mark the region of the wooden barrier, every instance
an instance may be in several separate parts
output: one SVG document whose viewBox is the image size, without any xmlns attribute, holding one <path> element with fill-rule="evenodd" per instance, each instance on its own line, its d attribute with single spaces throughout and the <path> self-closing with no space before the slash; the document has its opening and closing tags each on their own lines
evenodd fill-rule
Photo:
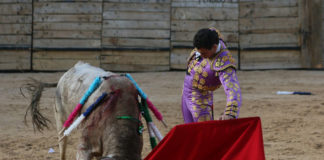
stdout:
<svg viewBox="0 0 324 160">
<path fill-rule="evenodd" d="M 170 39 L 169 41 L 170 33 L 170 6 L 168 1 L 165 2 L 156 0 L 156 1 L 137 0 L 137 2 L 129 1 L 122 3 L 120 1 L 116 2 L 111 0 L 104 0 L 103 13 L 103 23 L 102 46 L 106 48 L 129 48 L 133 47 L 140 48 L 170 48 Z"/>
<path fill-rule="evenodd" d="M 252 0 L 244 2 L 240 2 L 239 25 L 240 34 L 239 37 L 241 51 L 240 54 L 241 69 L 259 69 L 290 68 L 300 68 L 301 66 L 300 62 L 301 58 L 300 45 L 301 47 L 300 38 L 300 25 L 298 11 L 298 0 L 281 1 L 279 0 L 270 1 L 266 0 Z"/>
<path fill-rule="evenodd" d="M 215 27 L 221 31 L 224 39 L 238 63 L 238 68 L 246 70 L 255 69 L 316 68 L 323 68 L 324 64 L 323 30 L 324 20 L 324 3 L 319 0 L 310 1 L 304 0 L 240 0 L 143 0 L 79 0 L 75 1 L 67 0 L 1 0 L 0 5 L 0 70 L 66 70 L 79 60 L 83 60 L 111 71 L 160 71 L 172 69 L 186 69 L 186 60 L 193 47 L 193 36 L 201 28 Z"/>
<path fill-rule="evenodd" d="M 320 67 L 324 68 L 324 2 L 322 2 L 321 12 L 322 16 L 322 28 L 321 32 L 322 34 L 321 38 L 323 39 L 321 39 L 322 45 L 321 43 L 322 47 L 322 56 L 321 54 L 322 64 L 321 62 L 322 66 Z"/>
<path fill-rule="evenodd" d="M 0 50 L 0 69 L 3 70 L 29 70 L 30 68 L 30 51 L 28 50 Z"/>
<path fill-rule="evenodd" d="M 34 23 L 33 48 L 40 48 L 101 48 L 101 28 L 102 6 L 102 1 L 98 0 L 94 1 L 83 1 L 71 2 L 62 0 L 60 1 L 43 0 L 39 0 L 34 3 L 34 17 L 35 15 Z"/>
<path fill-rule="evenodd" d="M 66 70 L 73 66 L 77 61 L 82 60 L 96 66 L 100 66 L 100 53 L 101 43 L 102 21 L 102 0 L 94 0 L 88 1 L 82 0 L 74 2 L 61 0 L 39 0 L 34 2 L 33 41 L 33 48 L 35 49 L 33 53 L 33 70 L 57 70 L 61 71 Z"/>
<path fill-rule="evenodd" d="M 100 56 L 101 52 L 99 51 L 46 51 L 42 50 L 44 51 L 34 51 L 33 56 L 33 69 L 37 71 L 64 71 L 74 66 L 78 61 L 82 61 L 98 67 L 100 66 Z"/>
<path fill-rule="evenodd" d="M 169 64 L 170 58 L 169 54 L 170 42 L 170 1 L 150 0 L 138 0 L 130 1 L 124 0 L 120 1 L 112 0 L 104 0 L 103 7 L 103 15 L 102 44 L 103 50 L 101 58 L 101 67 L 108 70 L 115 71 L 154 71 L 169 70 L 170 68 Z"/>
<path fill-rule="evenodd" d="M 238 3 L 233 1 L 233 2 L 200 1 L 198 0 L 184 1 L 182 0 L 173 0 L 171 6 L 172 4 L 171 21 L 171 43 L 172 47 L 171 52 L 170 65 L 172 69 L 185 69 L 187 64 L 186 60 L 190 53 L 193 47 L 193 38 L 195 34 L 199 29 L 203 28 L 214 27 L 221 31 L 222 34 L 229 47 L 232 48 L 232 52 L 237 55 L 237 50 L 233 49 L 234 48 L 238 48 L 238 42 L 239 38 L 238 29 Z"/>
<path fill-rule="evenodd" d="M 31 46 L 32 20 L 32 7 L 31 0 L 2 0 L 0 3 L 0 70 L 29 70 L 31 65 L 30 62 L 31 53 L 30 50 Z"/>
<path fill-rule="evenodd" d="M 132 51 L 128 50 L 124 51 L 111 50 L 107 50 L 102 52 L 101 59 L 101 67 L 107 70 L 114 71 L 163 71 L 168 70 L 170 69 L 169 62 L 170 58 L 169 53 L 169 51 L 145 51 L 141 50 L 137 51 Z"/>
</svg>

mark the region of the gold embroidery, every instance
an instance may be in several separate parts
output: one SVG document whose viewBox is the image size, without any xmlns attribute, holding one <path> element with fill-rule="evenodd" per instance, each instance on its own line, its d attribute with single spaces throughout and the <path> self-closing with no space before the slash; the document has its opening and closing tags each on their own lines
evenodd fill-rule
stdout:
<svg viewBox="0 0 324 160">
<path fill-rule="evenodd" d="M 194 112 L 194 117 L 198 118 L 196 117 L 198 117 L 198 113 L 196 112 Z"/>
<path fill-rule="evenodd" d="M 233 83 L 231 82 L 229 82 L 228 85 L 229 88 L 233 88 Z"/>
<path fill-rule="evenodd" d="M 197 110 L 197 107 L 195 106 L 193 106 L 193 110 Z"/>
<path fill-rule="evenodd" d="M 208 75 L 209 74 L 205 71 L 203 71 L 202 76 L 206 78 Z"/>
<path fill-rule="evenodd" d="M 200 108 L 202 109 L 206 109 L 208 107 L 204 105 L 201 105 Z"/>
<path fill-rule="evenodd" d="M 192 93 L 192 95 L 196 95 L 197 94 L 194 90 Z"/>
<path fill-rule="evenodd" d="M 198 81 L 199 79 L 199 75 L 197 74 L 194 75 L 194 80 Z"/>
<path fill-rule="evenodd" d="M 236 67 L 235 65 L 230 63 L 230 64 L 225 65 L 215 71 L 221 71 L 229 67 L 237 68 Z"/>
<path fill-rule="evenodd" d="M 214 63 L 217 56 L 213 56 L 215 57 L 209 58 L 207 59 L 210 66 L 210 69 L 214 68 L 213 67 L 213 63 Z"/>
<path fill-rule="evenodd" d="M 193 103 L 196 99 L 195 97 L 192 97 L 192 98 Z"/>
<path fill-rule="evenodd" d="M 194 66 L 194 63 L 192 62 L 190 65 L 191 70 Z"/>
<path fill-rule="evenodd" d="M 208 86 L 203 86 L 203 90 L 208 90 L 209 89 Z"/>
<path fill-rule="evenodd" d="M 228 78 L 228 75 L 226 74 L 224 74 L 223 78 L 226 79 Z"/>
<path fill-rule="evenodd" d="M 229 57 L 228 56 L 224 56 L 222 59 L 223 62 L 226 62 L 227 61 Z"/>
<path fill-rule="evenodd" d="M 195 66 L 194 69 L 195 72 L 199 71 L 198 70 L 198 66 Z"/>
<path fill-rule="evenodd" d="M 227 107 L 225 111 L 229 111 L 236 112 L 238 111 L 238 107 L 233 105 L 231 106 L 227 106 Z"/>
<path fill-rule="evenodd" d="M 231 58 L 228 60 L 232 63 L 235 63 L 235 60 L 232 58 Z"/>
<path fill-rule="evenodd" d="M 200 65 L 199 68 L 198 67 L 197 71 L 200 75 L 202 72 L 202 67 Z"/>
<path fill-rule="evenodd" d="M 201 78 L 199 81 L 200 84 L 203 85 L 205 84 L 205 79 Z"/>
<path fill-rule="evenodd" d="M 204 87 L 200 84 L 198 84 L 198 89 L 202 90 L 203 88 Z"/>
<path fill-rule="evenodd" d="M 235 106 L 238 106 L 238 102 L 235 100 L 231 103 Z"/>
<path fill-rule="evenodd" d="M 206 59 L 204 59 L 201 63 L 200 65 L 203 67 L 205 67 L 207 63 Z"/>
<path fill-rule="evenodd" d="M 208 95 L 207 94 L 207 91 L 203 91 L 202 94 L 204 96 Z"/>
<path fill-rule="evenodd" d="M 216 62 L 215 65 L 215 67 L 220 67 L 220 62 Z"/>
<path fill-rule="evenodd" d="M 203 104 L 208 104 L 208 100 L 206 99 L 204 99 L 203 102 Z"/>
<path fill-rule="evenodd" d="M 197 88 L 198 84 L 198 82 L 197 81 L 193 81 L 192 84 L 194 88 Z"/>
<path fill-rule="evenodd" d="M 226 73 L 230 74 L 231 73 L 233 72 L 232 68 L 228 68 L 226 71 Z"/>
<path fill-rule="evenodd" d="M 230 111 L 226 111 L 225 114 L 227 115 L 231 115 L 237 117 L 237 113 Z"/>
<path fill-rule="evenodd" d="M 194 67 L 196 65 L 198 61 L 196 60 L 194 60 L 193 63 Z"/>
<path fill-rule="evenodd" d="M 233 106 L 232 109 L 232 111 L 237 112 L 238 111 L 238 107 L 237 106 Z"/>
</svg>

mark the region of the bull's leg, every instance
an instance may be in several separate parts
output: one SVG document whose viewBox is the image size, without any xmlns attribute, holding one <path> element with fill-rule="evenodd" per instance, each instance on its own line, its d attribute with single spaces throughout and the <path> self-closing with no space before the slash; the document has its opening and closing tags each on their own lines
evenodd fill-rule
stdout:
<svg viewBox="0 0 324 160">
<path fill-rule="evenodd" d="M 81 142 L 81 143 L 78 147 L 77 153 L 76 155 L 76 159 L 79 160 L 91 160 L 92 156 L 91 151 L 87 146 L 88 146 L 85 142 Z"/>
<path fill-rule="evenodd" d="M 64 120 L 64 118 L 63 118 L 65 114 L 61 100 L 60 95 L 57 90 L 55 100 L 54 111 L 55 115 L 57 130 L 58 133 L 59 133 L 63 126 Z M 59 142 L 60 156 L 60 158 L 61 160 L 65 160 L 65 155 L 67 143 L 67 137 L 66 137 L 61 141 Z M 59 139 L 61 136 L 63 136 L 58 134 Z"/>
<path fill-rule="evenodd" d="M 60 154 L 60 158 L 61 160 L 65 160 L 65 153 L 66 155 L 65 151 L 66 152 L 67 138 L 68 137 L 64 138 L 65 139 L 60 142 L 59 143 Z"/>
</svg>

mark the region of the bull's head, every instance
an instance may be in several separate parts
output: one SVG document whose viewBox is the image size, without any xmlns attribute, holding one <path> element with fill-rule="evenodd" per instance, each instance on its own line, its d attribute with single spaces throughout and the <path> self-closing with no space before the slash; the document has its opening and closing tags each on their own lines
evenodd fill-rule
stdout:
<svg viewBox="0 0 324 160">
<path fill-rule="evenodd" d="M 98 157 L 102 157 L 106 160 L 117 160 L 121 159 L 125 160 L 132 159 L 136 160 L 141 158 L 141 153 L 143 144 L 142 135 L 139 131 L 141 127 L 140 116 L 140 112 L 138 104 L 138 92 L 130 80 L 123 76 L 114 76 L 103 81 L 97 92 L 105 92 L 109 93 L 107 97 L 101 105 L 97 107 L 97 109 L 91 113 L 83 125 L 84 128 L 82 134 L 82 145 L 80 145 L 79 150 L 86 150 L 91 152 L 91 155 Z"/>
</svg>

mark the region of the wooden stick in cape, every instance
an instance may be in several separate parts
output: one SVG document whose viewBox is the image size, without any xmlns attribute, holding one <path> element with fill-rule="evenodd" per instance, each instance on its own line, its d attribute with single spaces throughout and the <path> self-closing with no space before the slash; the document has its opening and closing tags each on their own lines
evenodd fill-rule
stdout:
<svg viewBox="0 0 324 160">
<path fill-rule="evenodd" d="M 150 138 L 150 141 L 152 149 L 156 146 L 157 142 L 156 144 L 155 136 L 155 134 L 160 142 L 163 138 L 161 134 L 157 128 L 152 121 L 152 119 L 150 115 L 148 110 L 147 97 L 146 95 L 138 85 L 135 81 L 130 75 L 131 74 L 126 74 L 126 77 L 130 79 L 135 86 L 138 91 L 141 98 L 141 103 L 140 105 L 143 117 L 144 117 L 147 123 L 148 130 Z"/>
<path fill-rule="evenodd" d="M 59 133 L 59 135 L 63 133 L 66 128 L 70 126 L 75 118 L 82 108 L 82 107 L 85 103 L 89 97 L 98 87 L 101 83 L 101 78 L 97 76 L 90 86 L 84 95 L 81 99 L 79 103 L 80 104 L 77 104 L 73 111 L 71 113 L 68 118 L 65 122 L 62 129 Z"/>
<path fill-rule="evenodd" d="M 160 132 L 152 121 L 152 119 L 150 115 L 148 110 L 148 106 L 147 101 L 144 101 L 144 113 L 146 114 L 147 118 L 145 118 L 147 122 L 148 126 L 148 128 L 150 128 L 153 132 L 157 138 L 159 142 L 163 139 L 163 137 Z"/>
<path fill-rule="evenodd" d="M 69 135 L 85 118 L 98 106 L 107 95 L 107 94 L 105 91 L 92 105 L 88 107 L 86 111 L 77 118 L 68 129 L 64 131 L 63 137 L 60 138 L 59 141 L 63 140 L 64 138 L 65 137 Z"/>
<path fill-rule="evenodd" d="M 148 98 L 146 94 L 143 91 L 138 85 L 134 79 L 133 79 L 131 75 L 127 73 L 125 76 L 132 81 L 132 82 L 135 86 L 139 93 L 141 97 L 145 99 L 146 102 L 147 100 L 148 107 L 154 114 L 157 119 L 162 122 L 162 123 L 166 128 L 167 126 L 165 122 L 164 122 L 162 114 L 161 114 L 153 104 Z"/>
<path fill-rule="evenodd" d="M 141 109 L 140 107 L 143 116 L 147 123 L 148 131 L 150 138 L 150 142 L 152 150 L 157 144 L 155 137 L 155 135 L 152 128 L 150 127 L 149 122 L 153 122 L 152 121 L 151 117 L 146 106 L 146 102 L 144 98 L 142 97 L 141 96 L 141 101 L 140 105 Z"/>
</svg>

